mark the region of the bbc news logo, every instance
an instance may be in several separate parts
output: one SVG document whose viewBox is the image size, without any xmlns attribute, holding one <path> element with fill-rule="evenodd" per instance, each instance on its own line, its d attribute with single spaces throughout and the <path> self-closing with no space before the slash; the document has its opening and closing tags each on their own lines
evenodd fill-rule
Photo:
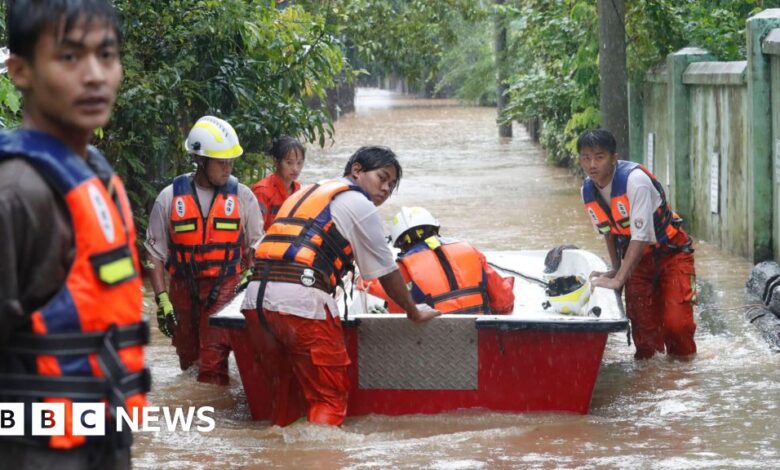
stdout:
<svg viewBox="0 0 780 470">
<path fill-rule="evenodd" d="M 133 408 L 129 413 L 123 408 L 117 408 L 115 424 L 117 433 L 128 429 L 135 432 L 157 432 L 164 429 L 170 432 L 181 430 L 189 433 L 193 428 L 199 432 L 211 432 L 215 427 L 214 408 L 209 406 L 201 407 L 161 407 L 148 406 L 141 408 Z M 66 434 L 65 403 L 31 403 L 31 435 L 36 436 L 61 436 Z M 101 436 L 106 435 L 105 404 L 100 402 L 90 403 L 73 402 L 72 407 L 71 435 L 84 436 Z M 0 403 L 0 436 L 25 436 L 25 403 Z"/>
</svg>

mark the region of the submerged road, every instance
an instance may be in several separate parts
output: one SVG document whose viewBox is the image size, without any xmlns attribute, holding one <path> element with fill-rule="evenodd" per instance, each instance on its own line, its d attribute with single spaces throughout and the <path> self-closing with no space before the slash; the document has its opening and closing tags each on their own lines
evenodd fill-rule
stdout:
<svg viewBox="0 0 780 470">
<path fill-rule="evenodd" d="M 780 355 L 772 353 L 744 318 L 744 284 L 751 267 L 750 262 L 724 253 L 703 241 L 695 244 L 700 304 L 696 309 L 698 356 L 693 362 L 675 362 L 662 356 L 643 362 L 634 361 L 624 333 L 610 335 L 589 415 L 537 414 L 520 415 L 472 411 L 426 416 L 348 418 L 340 430 L 299 423 L 283 429 L 251 420 L 234 361 L 231 365 L 231 386 L 223 388 L 196 383 L 194 371 L 181 372 L 172 346 L 155 328 L 147 356 L 155 381 L 149 404 L 156 406 L 214 406 L 216 426 L 210 433 L 184 432 L 135 433 L 134 468 L 226 469 L 231 468 L 382 468 L 486 469 L 507 468 L 780 468 Z M 309 149 L 302 183 L 340 175 L 347 158 L 359 145 L 384 144 L 397 151 L 405 173 L 398 192 L 380 209 L 386 222 L 403 205 L 423 205 L 440 219 L 443 235 L 466 239 L 482 249 L 547 249 L 567 242 L 606 256 L 603 243 L 595 234 L 579 202 L 579 179 L 566 170 L 545 165 L 543 150 L 531 142 L 522 128 L 515 126 L 515 138 L 504 142 L 497 137 L 494 109 L 462 106 L 454 102 L 412 99 L 382 91 L 360 89 L 356 113 L 345 116 L 336 124 L 335 143 L 324 149 Z"/>
</svg>

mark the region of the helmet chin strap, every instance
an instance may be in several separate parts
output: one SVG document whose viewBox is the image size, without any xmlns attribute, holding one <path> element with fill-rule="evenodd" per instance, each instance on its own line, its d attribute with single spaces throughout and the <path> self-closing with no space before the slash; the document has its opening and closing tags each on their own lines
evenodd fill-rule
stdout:
<svg viewBox="0 0 780 470">
<path fill-rule="evenodd" d="M 220 186 L 212 182 L 208 174 L 207 167 L 210 159 L 199 155 L 196 159 L 197 168 L 196 173 L 196 178 L 198 173 L 202 175 L 201 182 L 205 181 L 209 186 L 214 188 L 218 188 Z"/>
</svg>

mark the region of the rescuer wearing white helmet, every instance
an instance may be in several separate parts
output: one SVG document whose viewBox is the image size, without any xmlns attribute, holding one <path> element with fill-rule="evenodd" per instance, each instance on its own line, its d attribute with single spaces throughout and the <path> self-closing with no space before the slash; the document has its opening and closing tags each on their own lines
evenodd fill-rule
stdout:
<svg viewBox="0 0 780 470">
<path fill-rule="evenodd" d="M 427 210 L 421 207 L 404 207 L 391 221 L 391 240 L 394 246 L 401 250 L 397 260 L 400 271 L 410 289 L 414 302 L 427 304 L 443 313 L 458 314 L 510 314 L 514 308 L 513 278 L 503 278 L 488 265 L 483 254 L 468 243 L 439 237 L 440 222 Z M 369 286 L 370 293 L 389 300 L 374 283 Z M 390 302 L 389 312 L 396 312 L 397 308 Z"/>
<path fill-rule="evenodd" d="M 198 167 L 196 178 L 200 175 L 210 185 L 214 187 L 222 187 L 231 175 L 234 160 L 242 155 L 243 151 L 236 133 L 232 126 L 224 120 L 211 116 L 204 116 L 197 121 L 190 131 L 184 143 L 184 148 L 194 159 Z"/>
<path fill-rule="evenodd" d="M 150 218 L 145 246 L 153 267 L 151 281 L 158 307 L 157 316 L 159 330 L 173 340 L 183 371 L 195 363 L 199 364 L 198 381 L 221 385 L 228 384 L 227 358 L 230 351 L 230 343 L 226 330 L 208 326 L 208 317 L 233 297 L 243 269 L 251 265 L 251 254 L 262 236 L 262 218 L 256 198 L 250 189 L 231 175 L 235 159 L 244 154 L 236 132 L 228 122 L 213 116 L 204 116 L 195 123 L 184 142 L 184 148 L 197 164 L 195 172 L 177 176 L 157 197 Z M 163 271 L 167 265 L 171 285 L 166 288 Z"/>
</svg>

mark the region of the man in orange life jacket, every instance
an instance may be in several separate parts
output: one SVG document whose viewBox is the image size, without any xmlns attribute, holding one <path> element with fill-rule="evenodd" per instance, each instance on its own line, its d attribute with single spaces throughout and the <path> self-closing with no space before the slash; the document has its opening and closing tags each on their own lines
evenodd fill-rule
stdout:
<svg viewBox="0 0 780 470">
<path fill-rule="evenodd" d="M 350 363 L 333 295 L 343 276 L 353 269 L 353 260 L 367 279 L 378 279 L 389 294 L 407 313 L 409 319 L 416 322 L 428 321 L 441 313 L 425 305 L 415 305 L 407 290 L 385 239 L 377 209 L 393 192 L 402 176 L 401 167 L 394 153 L 386 147 L 361 147 L 347 162 L 342 178 L 324 181 L 303 188 L 286 200 L 257 250 L 253 281 L 249 284 L 242 310 L 247 318 L 247 330 L 267 375 L 273 396 L 271 421 L 277 425 L 287 425 L 305 414 L 309 422 L 339 426 L 346 416 L 349 385 L 347 367 Z"/>
<path fill-rule="evenodd" d="M 121 181 L 100 151 L 89 145 L 95 129 L 107 124 L 122 77 L 119 21 L 109 1 L 17 1 L 8 3 L 7 30 L 11 55 L 7 62 L 9 76 L 23 96 L 22 128 L 0 133 L 0 402 L 23 402 L 26 415 L 24 436 L 0 436 L 0 463 L 5 468 L 112 469 L 130 467 L 131 432 L 117 433 L 114 419 L 120 406 L 132 415 L 133 409 L 144 406 L 150 378 L 144 366 L 143 349 L 149 330 L 142 321 L 141 282 L 132 213 Z M 104 437 L 73 435 L 73 401 L 101 402 L 108 403 Z M 37 401 L 64 403 L 65 427 L 63 436 L 32 436 L 30 408 Z"/>
<path fill-rule="evenodd" d="M 625 284 L 626 292 L 627 314 L 631 322 L 636 349 L 635 358 L 640 359 L 652 357 L 657 351 L 680 357 L 690 357 L 697 351 L 694 339 L 695 325 L 692 305 L 695 300 L 695 277 L 692 241 L 681 226 L 683 220 L 671 209 L 662 186 L 646 168 L 638 164 L 618 159 L 615 137 L 608 131 L 601 129 L 583 132 L 577 143 L 581 167 L 587 176 L 582 188 L 582 195 L 586 210 L 597 230 L 604 235 L 612 267 L 610 272 L 595 272 L 590 275 L 592 286 L 620 290 Z"/>
<path fill-rule="evenodd" d="M 467 243 L 439 237 L 439 221 L 422 207 L 404 207 L 392 220 L 391 239 L 395 247 L 401 250 L 397 260 L 398 266 L 415 302 L 427 304 L 445 314 L 511 314 L 514 307 L 513 277 L 503 278 L 489 265 L 481 252 Z M 386 296 L 380 285 L 371 281 L 368 292 L 388 301 L 388 312 L 393 313 L 401 312 L 400 308 Z"/>
<path fill-rule="evenodd" d="M 160 332 L 172 338 L 183 370 L 199 362 L 198 381 L 220 385 L 229 384 L 228 357 L 230 350 L 229 331 L 208 325 L 208 317 L 233 298 L 241 274 L 242 258 L 246 267 L 251 261 L 251 251 L 262 237 L 262 220 L 257 201 L 251 191 L 231 175 L 234 161 L 243 153 L 236 132 L 228 122 L 212 116 L 204 116 L 195 123 L 185 142 L 185 148 L 197 163 L 196 173 L 177 176 L 159 195 L 151 212 L 145 247 L 152 263 L 151 282 L 158 305 L 157 318 Z M 170 273 L 169 291 L 165 288 L 164 269 L 166 264 Z"/>
</svg>

